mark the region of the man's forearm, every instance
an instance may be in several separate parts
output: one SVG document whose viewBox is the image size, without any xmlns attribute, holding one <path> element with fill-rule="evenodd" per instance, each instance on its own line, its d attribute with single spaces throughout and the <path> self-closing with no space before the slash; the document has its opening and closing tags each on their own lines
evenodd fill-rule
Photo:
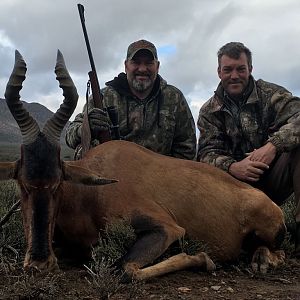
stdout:
<svg viewBox="0 0 300 300">
<path fill-rule="evenodd" d="M 71 122 L 66 130 L 66 134 L 65 139 L 66 143 L 70 148 L 75 149 L 77 146 L 81 141 L 81 127 L 82 123 L 78 122 L 73 122 L 72 124 Z"/>
</svg>

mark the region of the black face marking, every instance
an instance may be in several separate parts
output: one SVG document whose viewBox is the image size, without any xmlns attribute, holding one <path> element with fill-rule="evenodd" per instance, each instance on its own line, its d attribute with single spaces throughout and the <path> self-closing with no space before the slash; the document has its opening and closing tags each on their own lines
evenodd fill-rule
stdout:
<svg viewBox="0 0 300 300">
<path fill-rule="evenodd" d="M 58 177 L 60 168 L 59 150 L 59 146 L 55 144 L 49 142 L 44 134 L 40 133 L 37 138 L 34 142 L 28 145 L 23 145 L 23 155 L 25 178 L 28 180 L 46 180 L 56 178 Z"/>
<path fill-rule="evenodd" d="M 60 165 L 59 145 L 51 143 L 43 133 L 40 133 L 35 141 L 28 145 L 23 145 L 22 159 L 23 165 L 23 174 L 24 178 L 23 187 L 27 194 L 27 196 L 32 202 L 32 207 L 30 207 L 32 214 L 31 224 L 32 228 L 32 251 L 31 256 L 32 260 L 43 261 L 47 259 L 49 255 L 49 223 L 48 221 L 49 217 L 50 201 L 53 201 L 53 186 L 58 183 L 61 170 Z"/>
<path fill-rule="evenodd" d="M 45 191 L 44 193 L 40 192 L 37 197 L 33 200 L 33 214 L 32 227 L 33 225 L 32 232 L 32 259 L 34 260 L 41 261 L 46 260 L 49 255 L 48 234 L 49 236 L 48 227 L 49 201 L 49 195 L 47 195 Z"/>
</svg>

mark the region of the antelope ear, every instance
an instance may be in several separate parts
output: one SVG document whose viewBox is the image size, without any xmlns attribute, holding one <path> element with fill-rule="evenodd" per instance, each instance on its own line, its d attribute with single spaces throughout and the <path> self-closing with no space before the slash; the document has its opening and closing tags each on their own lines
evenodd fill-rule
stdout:
<svg viewBox="0 0 300 300">
<path fill-rule="evenodd" d="M 19 161 L 14 161 L 16 162 L 0 162 L 0 180 L 4 180 L 15 179 L 17 178 L 18 172 Z"/>
<path fill-rule="evenodd" d="M 86 185 L 103 185 L 118 182 L 118 180 L 112 179 L 103 178 L 94 173 L 93 173 L 89 170 L 82 167 L 76 165 L 76 162 L 67 161 L 63 161 L 63 174 L 64 180 L 73 182 L 74 183 L 80 183 Z"/>
</svg>

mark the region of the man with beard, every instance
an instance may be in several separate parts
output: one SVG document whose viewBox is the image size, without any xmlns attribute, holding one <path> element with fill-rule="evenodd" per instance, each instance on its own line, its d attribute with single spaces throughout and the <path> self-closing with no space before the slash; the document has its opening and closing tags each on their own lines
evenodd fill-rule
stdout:
<svg viewBox="0 0 300 300">
<path fill-rule="evenodd" d="M 139 40 L 129 45 L 125 62 L 125 73 L 121 73 L 111 81 L 106 83 L 106 87 L 102 90 L 104 107 L 116 106 L 119 116 L 119 126 L 121 138 L 125 140 L 134 142 L 158 153 L 184 159 L 194 159 L 196 152 L 196 141 L 195 126 L 193 118 L 185 97 L 180 90 L 169 84 L 158 74 L 160 62 L 158 61 L 156 48 L 151 42 L 144 40 Z M 105 111 L 94 107 L 93 101 L 91 98 L 88 104 L 89 119 L 92 139 L 91 146 L 95 146 L 100 143 L 96 138 L 96 134 L 97 130 L 109 130 L 110 126 L 110 122 Z M 75 149 L 75 158 L 80 157 L 81 145 L 81 131 L 85 107 L 83 113 L 78 114 L 75 119 L 68 127 L 66 133 L 66 141 L 69 147 Z"/>
<path fill-rule="evenodd" d="M 296 207 L 295 214 L 296 226 L 295 255 L 300 258 L 300 99 L 281 86 L 261 80 L 255 80 L 252 75 L 252 55 L 250 50 L 241 43 L 237 42 L 229 42 L 218 51 L 218 75 L 221 80 L 214 95 L 204 104 L 200 110 L 198 121 L 198 127 L 200 131 L 199 145 L 197 159 L 218 167 L 240 180 L 248 183 L 262 190 L 276 203 L 280 205 L 294 192 Z"/>
</svg>

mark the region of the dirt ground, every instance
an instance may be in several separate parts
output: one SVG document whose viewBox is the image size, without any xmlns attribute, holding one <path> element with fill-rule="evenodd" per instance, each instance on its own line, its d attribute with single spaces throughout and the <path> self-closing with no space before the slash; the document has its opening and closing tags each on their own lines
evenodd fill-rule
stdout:
<svg viewBox="0 0 300 300">
<path fill-rule="evenodd" d="M 284 299 L 288 300 L 293 299 L 300 299 L 300 260 L 292 259 L 287 260 L 285 265 L 264 275 L 258 274 L 254 274 L 249 268 L 239 265 L 234 265 L 218 267 L 216 271 L 210 274 L 204 272 L 186 271 L 182 271 L 156 278 L 144 283 L 123 284 L 119 284 L 117 294 L 102 294 L 86 270 L 82 268 L 73 268 L 69 266 L 62 266 L 61 270 L 51 277 L 36 276 L 31 283 L 31 278 L 14 275 L 0 274 L 0 299 L 117 299 L 205 299 L 209 300 L 216 299 L 234 299 L 245 300 L 258 299 L 271 300 Z M 103 282 L 108 290 L 113 291 L 113 282 L 109 283 L 104 277 Z"/>
</svg>

